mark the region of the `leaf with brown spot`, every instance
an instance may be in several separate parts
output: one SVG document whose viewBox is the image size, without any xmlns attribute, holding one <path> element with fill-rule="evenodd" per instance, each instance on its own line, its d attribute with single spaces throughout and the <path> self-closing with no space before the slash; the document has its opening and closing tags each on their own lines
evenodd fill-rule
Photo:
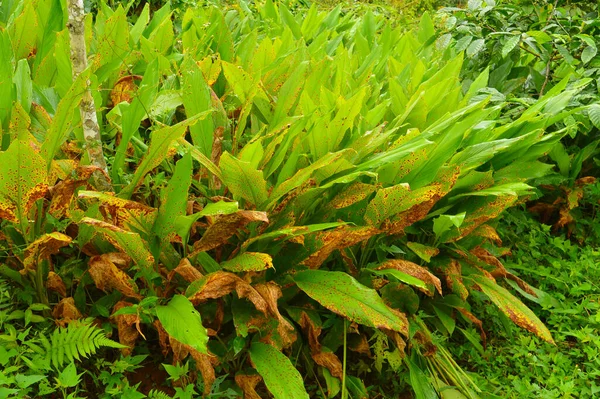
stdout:
<svg viewBox="0 0 600 399">
<path fill-rule="evenodd" d="M 342 272 L 314 270 L 307 270 L 296 273 L 294 280 L 300 289 L 313 299 L 329 310 L 346 317 L 350 320 L 359 324 L 377 328 L 384 328 L 408 335 L 408 321 L 405 315 L 387 306 L 375 290 L 366 287 L 347 274 Z"/>
<path fill-rule="evenodd" d="M 273 267 L 273 262 L 271 256 L 264 253 L 250 252 L 246 252 L 239 255 L 232 259 L 222 263 L 221 267 L 225 270 L 236 272 L 262 271 Z"/>
<path fill-rule="evenodd" d="M 352 205 L 365 199 L 370 195 L 377 189 L 376 185 L 367 184 L 360 182 L 355 182 L 343 191 L 337 195 L 329 202 L 328 206 L 332 207 L 336 209 L 341 209 Z"/>
<path fill-rule="evenodd" d="M 67 325 L 70 321 L 79 319 L 83 317 L 82 315 L 75 305 L 74 298 L 72 297 L 66 297 L 61 300 L 54 308 L 52 312 L 52 316 L 56 319 L 57 324 L 63 327 Z"/>
<path fill-rule="evenodd" d="M 319 248 L 301 263 L 312 269 L 317 269 L 330 255 L 333 251 L 349 247 L 366 240 L 379 233 L 379 229 L 372 227 L 341 226 L 339 229 L 320 232 L 316 235 L 316 241 L 321 243 L 316 247 Z"/>
<path fill-rule="evenodd" d="M 265 299 L 261 296 L 259 292 L 239 277 L 232 273 L 218 271 L 209 274 L 189 285 L 186 291 L 186 295 L 191 302 L 195 305 L 202 303 L 209 299 L 214 299 L 222 297 L 229 294 L 235 290 L 239 298 L 246 298 L 252 302 L 259 311 L 266 315 L 268 311 L 268 305 Z"/>
<path fill-rule="evenodd" d="M 46 260 L 50 261 L 50 256 L 58 253 L 60 249 L 70 244 L 73 240 L 68 236 L 58 232 L 54 232 L 43 235 L 28 246 L 25 251 L 23 262 L 24 269 L 20 272 L 24 274 L 37 269 L 37 265 L 42 261 Z"/>
<path fill-rule="evenodd" d="M 250 223 L 255 222 L 268 223 L 269 221 L 266 212 L 248 211 L 237 211 L 239 212 L 218 216 L 215 221 L 211 224 L 202 237 L 198 242 L 194 243 L 194 253 L 207 251 L 218 247 L 224 244 L 241 229 L 245 227 Z"/>
<path fill-rule="evenodd" d="M 488 296 L 491 301 L 517 325 L 537 335 L 541 338 L 550 343 L 554 344 L 551 334 L 547 328 L 533 312 L 507 290 L 486 277 L 479 275 L 470 275 L 469 278 Z"/>
<path fill-rule="evenodd" d="M 459 296 L 462 300 L 466 300 L 469 294 L 469 292 L 463 282 L 462 274 L 461 265 L 456 259 L 451 259 L 443 263 L 441 267 L 446 280 L 446 284 L 451 290 L 455 294 Z"/>
<path fill-rule="evenodd" d="M 237 374 L 235 377 L 235 381 L 238 386 L 243 390 L 244 399 L 262 399 L 255 390 L 256 386 L 263 378 L 259 375 L 249 375 Z"/>
<path fill-rule="evenodd" d="M 141 297 L 137 292 L 137 287 L 125 272 L 117 268 L 107 255 L 93 256 L 89 262 L 89 268 L 88 270 L 97 288 L 106 292 L 113 289 L 117 290 L 126 296 L 141 299 Z"/>
<path fill-rule="evenodd" d="M 45 196 L 48 191 L 46 167 L 46 162 L 31 146 L 29 142 L 19 140 L 12 142 L 6 151 L 0 153 L 0 217 L 17 224 L 20 228 L 28 225 L 28 214 L 34 203 Z"/>
<path fill-rule="evenodd" d="M 103 170 L 96 166 L 86 165 L 84 166 L 78 166 L 74 172 L 76 177 L 70 177 L 58 183 L 50 189 L 51 201 L 47 211 L 57 218 L 64 217 L 70 206 L 75 190 L 82 185 L 87 185 L 89 179 L 95 171 L 103 172 Z"/>
<path fill-rule="evenodd" d="M 484 248 L 478 246 L 470 250 L 470 253 L 483 262 L 487 265 L 491 266 L 493 269 L 488 271 L 496 278 L 501 277 L 506 277 L 507 273 L 508 273 L 505 268 L 501 261 Z"/>
<path fill-rule="evenodd" d="M 140 334 L 136 326 L 140 321 L 138 314 L 121 314 L 116 316 L 110 316 L 116 321 L 119 338 L 119 342 L 128 347 L 121 349 L 123 356 L 129 356 L 132 352 L 136 342 Z M 129 307 L 133 305 L 132 303 L 125 301 L 118 301 L 113 308 L 113 313 L 125 307 Z"/>
<path fill-rule="evenodd" d="M 80 191 L 78 194 L 78 198 L 83 199 L 95 199 L 100 203 L 103 210 L 112 218 L 112 222 L 114 225 L 122 228 L 127 226 L 127 224 L 132 222 L 132 218 L 139 217 L 143 215 L 151 216 L 155 216 L 156 212 L 156 209 L 147 206 L 139 202 L 120 198 L 115 196 L 111 193 L 98 192 L 94 191 Z"/>
<path fill-rule="evenodd" d="M 487 224 L 483 224 L 477 228 L 472 232 L 473 235 L 486 238 L 493 242 L 498 246 L 502 245 L 502 241 L 496 230 L 492 227 Z"/>
<path fill-rule="evenodd" d="M 425 261 L 429 263 L 432 257 L 434 257 L 438 255 L 440 251 L 438 248 L 424 245 L 416 242 L 407 242 L 407 247 L 413 251 L 420 258 Z"/>
<path fill-rule="evenodd" d="M 53 271 L 49 271 L 46 283 L 46 288 L 52 291 L 56 292 L 63 297 L 63 298 L 67 296 L 65 283 L 63 281 L 60 276 Z"/>
<path fill-rule="evenodd" d="M 412 191 L 404 183 L 379 190 L 376 195 L 369 203 L 365 211 L 364 220 L 370 225 L 378 227 L 386 220 L 394 216 L 409 210 L 423 203 L 428 203 L 435 197 L 439 197 L 441 190 L 440 185 L 434 185 L 425 187 Z"/>
<path fill-rule="evenodd" d="M 128 75 L 120 78 L 115 84 L 111 91 L 110 96 L 113 106 L 115 106 L 120 103 L 123 102 L 131 103 L 134 96 L 137 90 L 137 86 L 135 85 L 134 80 L 141 80 L 143 77 L 136 75 Z"/>
<path fill-rule="evenodd" d="M 216 81 L 221 73 L 222 68 L 220 54 L 216 53 L 208 56 L 197 62 L 208 85 L 212 86 Z"/>
<path fill-rule="evenodd" d="M 434 275 L 425 268 L 409 261 L 396 259 L 386 261 L 376 268 L 375 271 L 383 273 L 388 273 L 403 282 L 408 284 L 416 285 L 419 290 L 432 297 L 434 295 L 434 291 L 428 285 L 433 285 L 440 295 L 442 295 L 441 281 Z"/>
</svg>

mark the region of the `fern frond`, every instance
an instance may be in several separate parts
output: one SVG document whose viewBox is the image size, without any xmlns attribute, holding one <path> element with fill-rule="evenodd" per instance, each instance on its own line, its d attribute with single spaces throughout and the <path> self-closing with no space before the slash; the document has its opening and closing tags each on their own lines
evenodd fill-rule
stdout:
<svg viewBox="0 0 600 399">
<path fill-rule="evenodd" d="M 66 361 L 68 363 L 81 360 L 81 357 L 86 358 L 95 353 L 99 347 L 124 348 L 124 346 L 106 337 L 103 330 L 92 324 L 81 324 L 73 322 L 65 328 L 59 328 L 55 329 L 49 341 L 45 336 L 41 338 L 42 344 L 46 350 L 46 359 L 50 362 L 57 368 L 61 367 Z"/>
<path fill-rule="evenodd" d="M 148 394 L 147 399 L 171 399 L 173 398 L 169 395 L 161 391 L 152 389 Z"/>
</svg>

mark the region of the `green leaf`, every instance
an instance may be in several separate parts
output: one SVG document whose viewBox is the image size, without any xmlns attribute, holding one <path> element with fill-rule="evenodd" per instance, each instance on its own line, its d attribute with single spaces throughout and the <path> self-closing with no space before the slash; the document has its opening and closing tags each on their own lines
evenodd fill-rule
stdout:
<svg viewBox="0 0 600 399">
<path fill-rule="evenodd" d="M 185 296 L 179 295 L 175 295 L 166 306 L 156 306 L 156 312 L 157 316 L 167 333 L 172 337 L 178 341 L 193 348 L 202 353 L 208 353 L 207 348 L 208 337 L 206 328 L 202 325 L 202 321 L 200 315 L 193 305 Z"/>
<path fill-rule="evenodd" d="M 484 49 L 485 45 L 485 40 L 483 39 L 478 39 L 474 41 L 468 46 L 466 53 L 468 57 L 472 58 L 478 54 Z"/>
<path fill-rule="evenodd" d="M 600 129 L 600 104 L 592 104 L 587 108 L 588 112 L 588 115 L 592 123 L 596 128 Z"/>
<path fill-rule="evenodd" d="M 459 229 L 466 215 L 466 211 L 461 213 L 456 215 L 441 215 L 435 219 L 433 225 L 433 229 L 434 233 L 439 240 L 442 234 L 450 230 L 454 226 Z"/>
<path fill-rule="evenodd" d="M 365 325 L 377 328 L 384 328 L 408 334 L 408 323 L 404 315 L 387 307 L 375 290 L 365 287 L 347 273 L 316 270 L 307 270 L 299 272 L 294 276 L 294 280 L 300 289 L 323 306 L 332 311 L 346 317 L 352 321 Z"/>
<path fill-rule="evenodd" d="M 268 194 L 265 180 L 263 176 L 263 172 L 256 169 L 248 162 L 241 161 L 226 152 L 221 156 L 220 165 L 223 176 L 223 180 L 233 194 L 244 199 L 250 203 L 259 206 L 267 200 Z"/>
<path fill-rule="evenodd" d="M 167 157 L 169 150 L 178 139 L 184 135 L 188 127 L 196 122 L 210 115 L 211 111 L 205 111 L 183 121 L 175 125 L 162 128 L 153 132 L 151 142 L 147 153 L 139 165 L 131 181 L 118 195 L 122 198 L 130 198 L 133 193 L 138 186 L 146 174 L 156 167 Z"/>
<path fill-rule="evenodd" d="M 531 310 L 507 290 L 485 276 L 477 275 L 471 275 L 467 277 L 475 282 L 480 289 L 489 297 L 492 302 L 516 324 L 525 329 L 532 332 L 548 342 L 554 344 L 551 334 L 547 328 Z"/>
<path fill-rule="evenodd" d="M 513 35 L 515 36 L 510 36 L 505 42 L 502 48 L 501 55 L 502 53 L 502 58 L 506 58 L 507 55 L 520 43 L 521 37 L 520 35 Z"/>
<path fill-rule="evenodd" d="M 304 386 L 302 377 L 298 371 L 292 364 L 289 358 L 273 347 L 264 343 L 254 342 L 251 346 L 249 352 L 251 360 L 259 374 L 261 375 L 268 389 L 275 399 L 308 399 L 309 397 Z"/>
<path fill-rule="evenodd" d="M 152 230 L 165 242 L 173 238 L 176 233 L 176 221 L 179 216 L 184 216 L 186 212 L 188 193 L 192 178 L 192 160 L 191 156 L 188 152 L 182 159 L 177 162 L 175 171 L 167 187 L 161 194 L 161 204 Z"/>
<path fill-rule="evenodd" d="M 586 64 L 589 62 L 596 56 L 597 52 L 597 47 L 593 46 L 587 46 L 583 51 L 581 55 L 581 59 L 584 64 Z"/>
</svg>

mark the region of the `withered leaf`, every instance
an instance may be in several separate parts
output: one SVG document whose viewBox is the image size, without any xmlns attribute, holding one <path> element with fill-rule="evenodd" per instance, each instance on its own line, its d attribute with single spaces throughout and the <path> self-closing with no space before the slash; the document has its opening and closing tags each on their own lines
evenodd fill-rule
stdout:
<svg viewBox="0 0 600 399">
<path fill-rule="evenodd" d="M 217 361 L 216 356 L 208 354 L 204 354 L 188 346 L 188 348 L 192 357 L 196 363 L 196 367 L 200 372 L 202 376 L 204 384 L 204 396 L 207 396 L 211 393 L 214 381 L 216 380 L 214 365 Z"/>
<path fill-rule="evenodd" d="M 233 273 L 218 271 L 207 275 L 188 287 L 186 294 L 191 302 L 195 305 L 197 305 L 209 299 L 214 299 L 222 297 L 230 293 L 235 290 L 239 298 L 246 298 L 252 302 L 257 310 L 266 315 L 268 311 L 269 306 L 266 301 L 254 287 Z"/>
<path fill-rule="evenodd" d="M 219 216 L 208 228 L 201 239 L 194 244 L 194 248 L 195 252 L 204 252 L 218 247 L 226 243 L 237 231 L 246 227 L 249 223 L 256 222 L 268 223 L 269 221 L 266 212 L 250 211 L 238 211 L 238 212 L 226 215 Z"/>
<path fill-rule="evenodd" d="M 53 186 L 50 190 L 51 199 L 48 211 L 51 214 L 55 217 L 59 218 L 65 215 L 70 206 L 75 190 L 82 185 L 87 185 L 89 180 L 93 173 L 97 171 L 104 172 L 102 169 L 96 166 L 88 165 L 83 166 L 78 166 L 75 171 L 76 177 L 66 179 Z"/>
<path fill-rule="evenodd" d="M 277 300 L 283 295 L 281 289 L 275 282 L 268 282 L 264 284 L 259 284 L 254 287 L 264 299 L 267 304 L 267 308 L 270 314 L 277 318 L 278 322 L 277 332 L 281 338 L 284 348 L 291 346 L 296 340 L 295 328 L 283 317 L 279 311 L 277 304 Z"/>
<path fill-rule="evenodd" d="M 56 319 L 57 324 L 63 327 L 67 325 L 70 321 L 82 318 L 82 315 L 75 305 L 74 298 L 72 297 L 66 297 L 61 300 L 54 308 L 52 312 L 53 317 Z"/>
<path fill-rule="evenodd" d="M 192 282 L 201 279 L 203 276 L 201 272 L 191 264 L 187 258 L 183 258 L 180 262 L 178 266 L 169 273 L 168 277 L 169 281 L 172 280 L 175 274 L 178 274 L 188 282 Z"/>
<path fill-rule="evenodd" d="M 119 342 L 123 345 L 127 346 L 127 348 L 122 348 L 121 351 L 124 356 L 129 356 L 132 352 L 136 341 L 140 335 L 139 328 L 140 319 L 138 315 L 134 314 L 121 314 L 116 316 L 110 316 L 116 321 L 119 338 Z M 118 301 L 113 308 L 113 313 L 122 308 L 132 306 L 132 303 L 125 301 Z"/>
<path fill-rule="evenodd" d="M 137 298 L 142 298 L 137 292 L 137 287 L 127 274 L 121 270 L 110 260 L 110 256 L 106 254 L 92 257 L 89 262 L 89 268 L 88 270 L 97 288 L 106 292 L 114 288 L 126 296 Z"/>
<path fill-rule="evenodd" d="M 242 389 L 244 395 L 244 399 L 262 399 L 258 394 L 255 389 L 256 385 L 263 379 L 260 375 L 249 375 L 237 374 L 235 377 L 235 381 L 238 386 Z"/>
<path fill-rule="evenodd" d="M 56 292 L 63 297 L 63 298 L 67 296 L 65 283 L 63 281 L 60 276 L 53 271 L 50 271 L 47 278 L 46 285 L 47 289 Z"/>
<path fill-rule="evenodd" d="M 114 106 L 122 102 L 132 103 L 131 102 L 137 90 L 137 87 L 134 82 L 134 80 L 139 80 L 143 77 L 136 75 L 122 76 L 115 84 L 110 94 L 111 100 Z"/>
</svg>

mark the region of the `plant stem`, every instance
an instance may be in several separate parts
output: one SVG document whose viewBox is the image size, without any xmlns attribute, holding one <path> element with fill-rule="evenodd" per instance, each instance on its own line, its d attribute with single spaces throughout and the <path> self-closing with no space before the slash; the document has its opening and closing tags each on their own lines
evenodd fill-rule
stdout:
<svg viewBox="0 0 600 399">
<path fill-rule="evenodd" d="M 343 350 L 343 366 L 342 387 L 341 398 L 343 399 L 347 399 L 348 395 L 348 393 L 346 387 L 346 377 L 347 355 L 347 321 L 348 320 L 344 319 L 344 327 Z"/>
</svg>

